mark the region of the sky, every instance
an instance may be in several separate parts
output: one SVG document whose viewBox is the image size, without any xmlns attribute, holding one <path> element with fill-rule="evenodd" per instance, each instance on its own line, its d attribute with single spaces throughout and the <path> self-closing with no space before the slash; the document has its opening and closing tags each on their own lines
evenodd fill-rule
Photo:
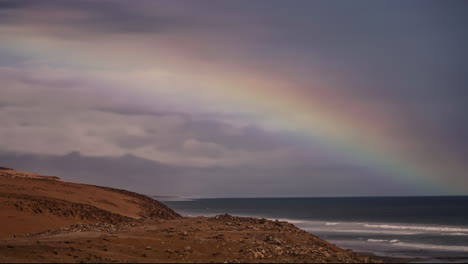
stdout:
<svg viewBox="0 0 468 264">
<path fill-rule="evenodd" d="M 68 181 L 117 187 L 152 195 L 173 195 L 191 197 L 263 197 L 468 195 L 468 123 L 467 110 L 468 58 L 467 3 L 463 1 L 397 0 L 315 1 L 278 1 L 272 0 L 226 1 L 204 0 L 130 1 L 86 0 L 64 1 L 32 0 L 0 0 L 0 166 L 60 177 Z"/>
</svg>

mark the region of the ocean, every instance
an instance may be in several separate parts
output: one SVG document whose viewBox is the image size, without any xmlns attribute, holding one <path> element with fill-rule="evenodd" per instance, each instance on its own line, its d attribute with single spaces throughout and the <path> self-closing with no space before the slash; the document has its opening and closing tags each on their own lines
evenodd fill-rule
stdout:
<svg viewBox="0 0 468 264">
<path fill-rule="evenodd" d="M 382 256 L 399 257 L 411 257 L 423 258 L 432 262 L 468 262 L 468 196 L 451 196 L 449 197 L 363 197 L 341 198 L 232 198 L 167 200 L 162 202 L 184 216 L 209 216 L 228 213 L 232 215 L 284 220 L 288 221 L 309 232 L 342 248 L 351 249 L 357 252 L 367 252 Z"/>
</svg>

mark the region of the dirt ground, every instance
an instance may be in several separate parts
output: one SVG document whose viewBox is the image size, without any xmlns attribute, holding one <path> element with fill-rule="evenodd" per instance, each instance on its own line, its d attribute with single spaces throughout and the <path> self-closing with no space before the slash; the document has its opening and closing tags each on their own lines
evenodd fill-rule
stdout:
<svg viewBox="0 0 468 264">
<path fill-rule="evenodd" d="M 55 177 L 45 177 L 36 174 L 19 172 L 10 169 L 0 168 L 0 262 L 167 262 L 283 262 L 303 263 L 308 262 L 378 262 L 378 258 L 361 256 L 350 251 L 340 249 L 296 227 L 290 223 L 253 218 L 243 218 L 224 215 L 209 218 L 205 217 L 187 218 L 181 216 L 163 204 L 146 196 L 123 190 L 65 182 Z"/>
</svg>

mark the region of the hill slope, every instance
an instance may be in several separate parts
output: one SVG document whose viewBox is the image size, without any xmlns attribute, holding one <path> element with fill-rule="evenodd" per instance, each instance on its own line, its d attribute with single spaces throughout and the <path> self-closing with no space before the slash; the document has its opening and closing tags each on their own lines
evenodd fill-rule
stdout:
<svg viewBox="0 0 468 264">
<path fill-rule="evenodd" d="M 260 262 L 298 263 L 311 262 L 342 262 L 351 263 L 376 262 L 376 260 L 361 256 L 351 251 L 341 249 L 286 222 L 272 221 L 264 219 L 235 217 L 228 215 L 221 215 L 213 217 L 182 217 L 164 205 L 146 196 L 123 190 L 65 182 L 56 177 L 46 177 L 36 174 L 20 172 L 0 167 L 0 263 L 20 262 L 66 262 L 70 263 L 83 262 L 163 262 L 217 262 L 221 263 Z"/>
<path fill-rule="evenodd" d="M 97 223 L 115 223 L 137 219 L 175 219 L 180 217 L 177 213 L 157 201 L 143 195 L 127 191 L 95 186 L 65 182 L 56 177 L 42 176 L 37 174 L 20 172 L 6 168 L 0 168 L 0 238 L 6 237 L 16 234 L 34 233 L 69 225 Z"/>
</svg>

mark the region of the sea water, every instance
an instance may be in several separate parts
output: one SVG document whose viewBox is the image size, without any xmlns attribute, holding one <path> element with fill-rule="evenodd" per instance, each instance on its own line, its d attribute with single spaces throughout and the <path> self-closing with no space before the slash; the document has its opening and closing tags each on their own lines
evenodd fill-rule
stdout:
<svg viewBox="0 0 468 264">
<path fill-rule="evenodd" d="M 342 198 L 228 198 L 206 199 L 181 199 L 177 201 L 162 201 L 167 205 L 184 216 L 209 216 L 227 213 L 232 215 L 258 217 L 288 221 L 309 232 L 340 247 L 360 252 L 369 252 L 380 256 L 403 257 L 416 257 L 428 259 L 435 262 L 439 260 L 458 262 L 468 262 L 468 196 L 452 196 L 448 197 L 364 197 Z"/>
</svg>

